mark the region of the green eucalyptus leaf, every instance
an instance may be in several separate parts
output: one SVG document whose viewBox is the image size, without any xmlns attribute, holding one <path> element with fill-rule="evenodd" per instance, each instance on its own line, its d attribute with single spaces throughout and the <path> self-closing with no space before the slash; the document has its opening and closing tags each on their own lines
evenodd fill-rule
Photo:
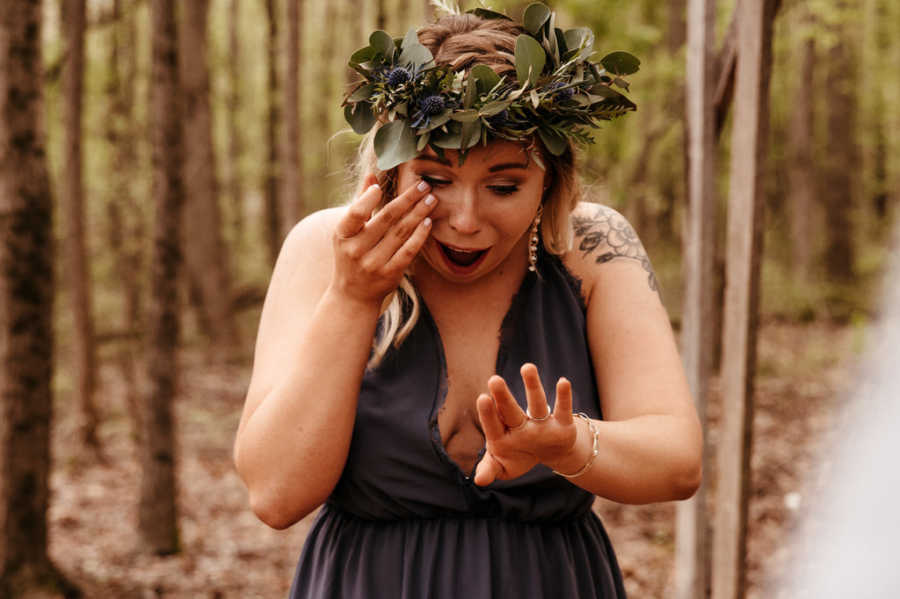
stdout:
<svg viewBox="0 0 900 599">
<path fill-rule="evenodd" d="M 376 52 L 384 56 L 386 60 L 390 61 L 392 59 L 395 47 L 394 41 L 389 34 L 381 30 L 376 30 L 371 34 L 369 39 L 370 45 Z"/>
<path fill-rule="evenodd" d="M 479 17 L 483 19 L 500 19 L 512 21 L 513 19 L 504 14 L 488 9 L 479 7 L 472 9 L 466 11 L 466 14 L 472 14 Z"/>
<path fill-rule="evenodd" d="M 400 63 L 422 66 L 434 60 L 430 51 L 420 43 L 415 28 L 410 28 L 402 42 L 402 51 L 399 59 Z"/>
<path fill-rule="evenodd" d="M 400 63 L 409 64 L 421 67 L 433 61 L 433 57 L 430 51 L 424 46 L 420 44 L 414 44 L 403 48 L 400 57 Z"/>
<path fill-rule="evenodd" d="M 383 171 L 388 170 L 415 157 L 416 153 L 416 136 L 405 120 L 398 120 L 384 124 L 377 132 L 374 141 L 374 147 L 377 158 L 377 167 Z"/>
<path fill-rule="evenodd" d="M 459 150 L 461 141 L 461 123 L 452 122 L 448 126 L 447 132 L 440 132 L 436 131 L 432 133 L 431 140 L 431 144 L 440 148 Z"/>
<path fill-rule="evenodd" d="M 468 75 L 470 79 L 475 79 L 478 88 L 478 92 L 483 94 L 487 93 L 495 87 L 500 81 L 500 76 L 492 69 L 486 65 L 478 64 L 471 68 Z"/>
<path fill-rule="evenodd" d="M 460 149 L 469 149 L 477 144 L 481 135 L 481 124 L 478 120 L 471 122 L 463 122 L 461 127 L 460 136 Z"/>
<path fill-rule="evenodd" d="M 629 91 L 629 85 L 627 81 L 619 77 L 614 77 L 612 83 L 615 85 L 627 91 Z"/>
<path fill-rule="evenodd" d="M 560 65 L 560 55 L 559 48 L 557 44 L 557 38 L 555 34 L 555 13 L 551 12 L 548 27 L 549 35 L 545 37 L 545 45 L 548 50 L 548 55 L 552 58 L 553 66 L 554 68 Z"/>
<path fill-rule="evenodd" d="M 354 105 L 347 105 L 344 110 L 344 115 L 346 120 L 351 126 L 355 133 L 362 135 L 368 132 L 376 122 L 376 118 L 369 104 L 363 103 Z"/>
<path fill-rule="evenodd" d="M 375 85 L 373 82 L 359 86 L 347 99 L 348 102 L 359 102 L 370 99 L 374 91 Z"/>
<path fill-rule="evenodd" d="M 547 6 L 539 2 L 536 2 L 529 5 L 525 10 L 523 17 L 523 26 L 526 31 L 533 35 L 537 35 L 541 29 L 550 17 L 551 11 Z"/>
<path fill-rule="evenodd" d="M 411 27 L 407 32 L 405 36 L 402 41 L 401 48 L 405 48 L 414 44 L 418 44 L 419 40 L 415 28 Z"/>
<path fill-rule="evenodd" d="M 499 113 L 506 109 L 511 105 L 512 101 L 508 100 L 504 100 L 500 101 L 494 101 L 486 104 L 480 109 L 479 114 L 481 116 L 488 117 Z"/>
<path fill-rule="evenodd" d="M 454 112 L 449 116 L 452 120 L 463 123 L 468 123 L 476 121 L 479 117 L 478 111 L 474 110 L 462 110 Z"/>
<path fill-rule="evenodd" d="M 416 151 L 421 152 L 425 147 L 428 143 L 430 136 L 430 132 L 426 132 L 419 136 L 416 146 Z"/>
<path fill-rule="evenodd" d="M 355 51 L 351 56 L 348 63 L 358 65 L 367 62 L 373 59 L 377 53 L 377 50 L 370 45 Z"/>
<path fill-rule="evenodd" d="M 452 111 L 448 109 L 443 112 L 433 117 L 429 121 L 429 125 L 425 128 L 419 130 L 426 132 L 431 131 L 440 127 L 449 121 L 451 117 Z"/>
<path fill-rule="evenodd" d="M 629 75 L 639 71 L 640 60 L 634 56 L 626 52 L 613 52 L 602 58 L 600 62 L 607 71 L 616 75 Z"/>
<path fill-rule="evenodd" d="M 538 130 L 538 134 L 548 151 L 555 156 L 559 156 L 563 154 L 568 144 L 566 138 L 550 128 L 540 127 Z"/>
<path fill-rule="evenodd" d="M 470 73 L 466 80 L 465 87 L 465 91 L 463 95 L 463 107 L 468 110 L 476 101 L 478 94 L 477 80 L 473 77 L 472 77 Z"/>
<path fill-rule="evenodd" d="M 516 38 L 515 55 L 515 62 L 518 82 L 523 84 L 527 83 L 534 84 L 541 74 L 546 62 L 546 52 L 539 42 L 529 35 L 525 34 L 521 34 Z"/>
<path fill-rule="evenodd" d="M 565 31 L 563 35 L 567 49 L 568 51 L 580 50 L 590 37 L 591 33 L 590 29 L 586 28 L 577 28 L 575 29 L 570 29 Z"/>
</svg>

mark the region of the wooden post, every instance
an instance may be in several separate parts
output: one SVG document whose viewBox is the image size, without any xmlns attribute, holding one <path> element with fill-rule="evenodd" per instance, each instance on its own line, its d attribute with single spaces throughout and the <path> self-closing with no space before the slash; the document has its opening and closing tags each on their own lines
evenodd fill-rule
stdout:
<svg viewBox="0 0 900 599">
<path fill-rule="evenodd" d="M 682 352 L 688 379 L 702 425 L 706 431 L 706 399 L 715 343 L 714 293 L 713 266 L 716 222 L 715 181 L 715 110 L 713 104 L 714 80 L 715 0 L 689 0 L 687 23 L 686 103 L 688 186 L 688 207 L 684 240 L 685 272 L 685 293 L 682 334 Z M 704 599 L 708 596 L 709 568 L 708 520 L 706 506 L 706 484 L 703 484 L 692 499 L 677 505 L 674 599 Z M 708 452 L 704 450 L 704 472 L 708 472 Z"/>
<path fill-rule="evenodd" d="M 762 208 L 760 188 L 763 146 L 768 115 L 768 85 L 771 56 L 771 29 L 778 0 L 739 0 L 737 10 L 737 56 L 731 152 L 725 304 L 724 314 L 722 375 L 723 403 L 721 429 L 717 457 L 718 470 L 717 501 L 713 546 L 712 599 L 738 599 L 744 596 L 747 514 L 749 492 L 753 405 L 752 399 L 758 314 Z"/>
</svg>

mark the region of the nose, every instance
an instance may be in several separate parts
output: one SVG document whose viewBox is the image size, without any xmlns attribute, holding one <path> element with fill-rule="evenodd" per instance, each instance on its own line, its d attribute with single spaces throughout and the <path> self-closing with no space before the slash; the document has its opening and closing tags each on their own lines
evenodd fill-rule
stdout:
<svg viewBox="0 0 900 599">
<path fill-rule="evenodd" d="M 481 227 L 480 217 L 478 207 L 478 198 L 477 189 L 461 189 L 452 203 L 449 207 L 450 212 L 448 222 L 451 228 L 463 235 L 471 235 L 479 232 Z"/>
</svg>

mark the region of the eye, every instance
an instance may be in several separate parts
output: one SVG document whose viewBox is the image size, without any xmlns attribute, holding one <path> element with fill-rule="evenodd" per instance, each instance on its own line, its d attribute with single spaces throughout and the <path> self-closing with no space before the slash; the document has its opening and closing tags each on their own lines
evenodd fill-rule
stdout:
<svg viewBox="0 0 900 599">
<path fill-rule="evenodd" d="M 504 196 L 511 195 L 515 193 L 519 190 L 519 186 L 514 184 L 507 184 L 503 185 L 491 185 L 487 187 L 494 193 L 498 195 Z"/>
<path fill-rule="evenodd" d="M 440 179 L 424 174 L 419 176 L 427 183 L 433 187 L 439 187 L 448 184 L 449 182 L 448 180 Z"/>
</svg>

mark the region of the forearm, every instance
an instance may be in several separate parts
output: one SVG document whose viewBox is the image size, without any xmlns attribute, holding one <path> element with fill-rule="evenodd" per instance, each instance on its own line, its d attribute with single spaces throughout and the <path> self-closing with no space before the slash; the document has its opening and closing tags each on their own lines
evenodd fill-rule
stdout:
<svg viewBox="0 0 900 599">
<path fill-rule="evenodd" d="M 248 488 L 254 511 L 268 524 L 280 529 L 298 520 L 324 501 L 338 480 L 348 452 L 356 411 L 358 393 L 370 351 L 378 315 L 378 306 L 350 301 L 329 289 L 321 298 L 310 321 L 301 334 L 296 351 L 286 353 L 282 378 L 273 385 L 255 411 L 249 415 L 239 430 L 235 445 L 235 460 L 238 471 Z M 283 335 L 292 335 L 287 329 Z"/>
<path fill-rule="evenodd" d="M 599 450 L 591 465 L 583 475 L 567 480 L 595 494 L 621 503 L 636 504 L 684 499 L 692 495 L 700 483 L 702 472 L 702 440 L 699 422 L 693 416 L 659 415 L 647 415 L 621 421 L 591 420 L 599 435 Z M 568 474 L 578 472 L 591 458 L 593 439 L 586 424 L 579 423 L 576 441 L 571 452 L 556 463 L 548 465 L 555 470 Z"/>
</svg>

